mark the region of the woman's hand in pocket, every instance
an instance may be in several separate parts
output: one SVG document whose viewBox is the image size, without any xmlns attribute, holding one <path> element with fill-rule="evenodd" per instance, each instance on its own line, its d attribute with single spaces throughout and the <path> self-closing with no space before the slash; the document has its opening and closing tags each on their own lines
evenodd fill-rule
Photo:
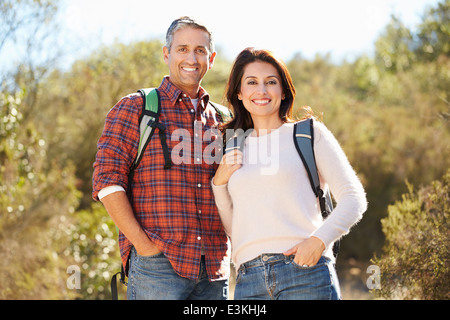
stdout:
<svg viewBox="0 0 450 320">
<path fill-rule="evenodd" d="M 322 256 L 324 249 L 325 251 L 325 246 L 323 242 L 318 238 L 314 236 L 307 239 L 285 252 L 283 254 L 287 256 L 293 255 L 295 254 L 294 262 L 301 266 L 306 266 L 311 267 L 316 265 Z"/>
</svg>

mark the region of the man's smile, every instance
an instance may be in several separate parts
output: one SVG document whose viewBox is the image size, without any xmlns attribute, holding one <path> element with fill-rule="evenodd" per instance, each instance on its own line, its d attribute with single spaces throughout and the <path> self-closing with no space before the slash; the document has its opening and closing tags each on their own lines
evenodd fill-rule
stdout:
<svg viewBox="0 0 450 320">
<path fill-rule="evenodd" d="M 190 72 L 194 72 L 198 70 L 198 68 L 192 67 L 183 67 L 181 68 L 183 71 Z"/>
</svg>

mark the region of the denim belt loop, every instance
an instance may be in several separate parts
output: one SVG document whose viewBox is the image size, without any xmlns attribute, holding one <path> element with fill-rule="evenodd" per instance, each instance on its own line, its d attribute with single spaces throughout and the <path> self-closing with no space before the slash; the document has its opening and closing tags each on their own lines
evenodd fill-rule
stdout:
<svg viewBox="0 0 450 320">
<path fill-rule="evenodd" d="M 242 263 L 238 271 L 238 272 L 241 271 L 244 276 L 246 273 L 246 267 L 244 262 L 243 265 Z"/>
<path fill-rule="evenodd" d="M 285 256 L 285 264 L 290 264 L 292 261 L 294 257 L 295 256 L 291 255 L 289 256 Z"/>
</svg>

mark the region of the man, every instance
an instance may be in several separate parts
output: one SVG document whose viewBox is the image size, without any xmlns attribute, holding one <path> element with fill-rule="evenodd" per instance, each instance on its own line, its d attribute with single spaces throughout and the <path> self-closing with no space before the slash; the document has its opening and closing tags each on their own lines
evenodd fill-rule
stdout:
<svg viewBox="0 0 450 320">
<path fill-rule="evenodd" d="M 168 30 L 163 50 L 164 60 L 169 68 L 169 77 L 165 77 L 157 90 L 161 100 L 161 111 L 159 120 L 166 128 L 165 132 L 169 150 L 175 149 L 180 143 L 179 132 L 184 132 L 182 154 L 184 161 L 175 161 L 171 169 L 164 170 L 165 159 L 161 143 L 156 133 L 151 140 L 131 181 L 127 181 L 129 169 L 137 153 L 139 141 L 139 118 L 142 111 L 143 97 L 139 94 L 131 94 L 117 103 L 108 114 L 103 133 L 99 140 L 97 157 L 94 165 L 93 198 L 101 201 L 120 230 L 119 239 L 122 261 L 128 277 L 127 299 L 172 299 L 226 300 L 228 293 L 229 260 L 228 242 L 216 208 L 210 184 L 216 166 L 202 157 L 202 152 L 213 140 L 203 141 L 203 132 L 214 132 L 222 118 L 219 112 L 209 101 L 209 95 L 200 85 L 204 76 L 213 65 L 215 57 L 211 33 L 205 27 L 188 17 L 183 17 L 174 21 Z M 172 154 L 172 159 L 177 159 L 178 154 Z"/>
</svg>

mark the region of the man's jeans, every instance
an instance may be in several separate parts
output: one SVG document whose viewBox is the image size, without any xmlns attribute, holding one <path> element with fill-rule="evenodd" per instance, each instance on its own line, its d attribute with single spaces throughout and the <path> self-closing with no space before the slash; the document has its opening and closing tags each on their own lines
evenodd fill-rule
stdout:
<svg viewBox="0 0 450 320">
<path fill-rule="evenodd" d="M 173 269 L 168 259 L 162 253 L 152 256 L 139 256 L 133 247 L 131 251 L 127 296 L 127 300 L 226 300 L 228 297 L 228 280 L 221 281 L 209 282 L 206 271 L 204 257 L 202 259 L 198 281 L 193 281 L 179 276 Z"/>
<path fill-rule="evenodd" d="M 297 265 L 294 261 L 294 256 L 287 257 L 282 254 L 263 254 L 257 258 L 241 265 L 238 271 L 234 297 L 237 300 L 328 300 L 337 300 L 341 298 L 338 280 L 333 263 L 329 258 L 322 257 L 316 266 L 310 267 L 304 267 Z"/>
</svg>

